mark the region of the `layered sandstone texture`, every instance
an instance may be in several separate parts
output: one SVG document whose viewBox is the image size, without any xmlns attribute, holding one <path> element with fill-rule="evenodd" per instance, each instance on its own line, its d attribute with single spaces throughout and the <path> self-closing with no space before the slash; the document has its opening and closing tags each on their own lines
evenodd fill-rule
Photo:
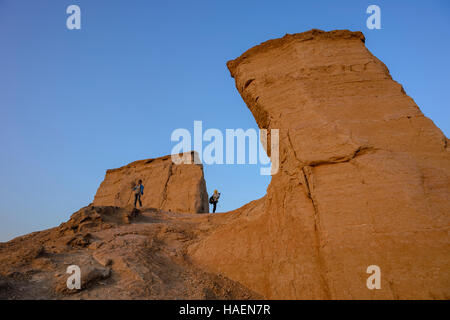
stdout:
<svg viewBox="0 0 450 320">
<path fill-rule="evenodd" d="M 231 212 L 212 215 L 191 214 L 208 211 L 206 188 L 201 165 L 173 164 L 170 156 L 134 162 L 124 167 L 108 171 L 92 205 L 75 212 L 68 221 L 55 228 L 29 234 L 0 245 L 0 299 L 369 299 L 450 299 L 450 247 L 449 228 L 450 196 L 450 160 L 449 141 L 430 119 L 426 118 L 400 85 L 392 79 L 386 67 L 365 48 L 363 35 L 358 32 L 314 30 L 266 42 L 249 50 L 228 65 L 240 93 L 261 128 L 280 130 L 278 173 L 274 174 L 265 196 Z M 83 285 L 80 290 L 69 290 L 66 285 L 68 265 L 80 265 Z M 381 289 L 367 289 L 367 267 L 377 265 L 381 271 Z M 142 210 L 134 209 L 132 188 L 140 178 L 145 186 Z"/>
<path fill-rule="evenodd" d="M 261 43 L 227 64 L 239 92 L 261 128 L 280 129 L 280 171 L 272 177 L 266 196 L 218 219 L 228 220 L 189 250 L 193 259 L 211 271 L 220 273 L 268 298 L 289 299 L 450 299 L 450 240 L 449 236 L 450 194 L 450 152 L 447 138 L 421 111 L 399 83 L 393 80 L 386 66 L 365 48 L 365 38 L 361 32 L 312 30 Z M 378 265 L 381 271 L 381 289 L 369 290 L 365 283 L 369 275 L 366 271 L 369 265 Z"/>
<path fill-rule="evenodd" d="M 104 180 L 98 189 L 93 202 L 93 206 L 111 206 L 124 207 L 134 204 L 135 197 L 132 188 L 142 179 L 144 187 L 144 194 L 141 199 L 144 207 L 151 207 L 167 211 L 171 211 L 185 213 L 205 213 L 209 212 L 208 198 L 202 164 L 194 164 L 194 159 L 197 155 L 194 152 L 190 154 L 191 158 L 191 164 L 174 164 L 170 155 L 154 159 L 136 161 L 120 168 L 107 170 Z"/>
</svg>

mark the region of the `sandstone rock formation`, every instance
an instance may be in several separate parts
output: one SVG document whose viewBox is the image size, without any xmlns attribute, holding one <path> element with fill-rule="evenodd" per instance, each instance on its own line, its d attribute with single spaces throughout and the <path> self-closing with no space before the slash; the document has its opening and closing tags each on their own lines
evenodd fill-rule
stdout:
<svg viewBox="0 0 450 320">
<path fill-rule="evenodd" d="M 386 66 L 367 50 L 361 32 L 314 30 L 264 42 L 227 64 L 238 90 L 262 129 L 280 129 L 280 171 L 272 179 L 265 197 L 221 218 L 228 221 L 191 249 L 193 258 L 212 272 L 219 272 L 268 298 L 283 299 L 411 299 L 450 299 L 450 241 L 449 234 L 450 192 L 450 152 L 447 138 L 420 110 L 399 84 L 392 79 Z M 381 269 L 381 290 L 369 290 L 366 286 L 366 267 L 377 264 Z"/>
<path fill-rule="evenodd" d="M 191 153 L 191 164 L 181 164 L 177 165 L 172 162 L 170 155 L 154 159 L 136 161 L 120 168 L 107 170 L 104 181 L 101 184 L 95 196 L 93 205 L 98 206 L 114 206 L 123 207 L 134 204 L 134 195 L 132 188 L 137 184 L 139 179 L 142 179 L 144 187 L 144 195 L 142 198 L 142 203 L 144 207 L 148 207 L 157 208 L 168 211 L 198 213 L 205 213 L 209 212 L 208 198 L 202 165 L 194 164 L 194 159 L 195 153 Z"/>
<path fill-rule="evenodd" d="M 197 215 L 190 212 L 208 212 L 207 196 L 201 165 L 173 165 L 169 157 L 138 161 L 108 172 L 96 195 L 93 206 L 86 207 L 73 214 L 70 220 L 56 228 L 34 233 L 0 244 L 0 299 L 49 298 L 62 299 L 249 299 L 450 299 L 450 252 L 449 223 L 450 201 L 450 155 L 448 139 L 420 110 L 399 84 L 392 79 L 385 65 L 364 47 L 364 36 L 359 32 L 313 30 L 265 42 L 227 64 L 237 88 L 262 129 L 280 129 L 280 171 L 273 176 L 265 196 L 231 212 L 212 215 Z M 66 267 L 72 264 L 80 265 L 84 276 L 82 290 L 68 291 L 66 285 Z M 144 210 L 133 210 L 130 188 L 140 178 L 145 181 Z M 375 264 L 381 268 L 381 290 L 370 290 L 366 287 L 367 267 Z"/>
<path fill-rule="evenodd" d="M 131 208 L 87 206 L 74 213 L 69 221 L 55 228 L 19 237 L 6 243 L 0 243 L 0 299 L 257 299 L 262 297 L 239 284 L 220 275 L 205 272 L 190 262 L 186 253 L 187 247 L 214 228 L 214 223 L 209 222 L 209 215 L 184 214 L 151 209 L 137 211 Z M 69 265 L 78 265 L 81 270 L 81 289 L 68 289 L 66 283 L 69 276 L 66 272 Z M 124 221 L 123 217 L 131 217 L 130 221 Z"/>
</svg>

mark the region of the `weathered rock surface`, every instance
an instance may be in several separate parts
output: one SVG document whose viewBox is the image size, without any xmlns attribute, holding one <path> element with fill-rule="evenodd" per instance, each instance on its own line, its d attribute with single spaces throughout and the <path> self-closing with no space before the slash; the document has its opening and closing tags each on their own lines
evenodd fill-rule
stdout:
<svg viewBox="0 0 450 320">
<path fill-rule="evenodd" d="M 170 155 L 154 159 L 136 161 L 120 168 L 107 170 L 104 181 L 101 184 L 95 196 L 93 204 L 96 206 L 111 206 L 124 207 L 134 204 L 134 193 L 131 189 L 138 183 L 138 179 L 142 179 L 144 187 L 144 194 L 141 200 L 144 207 L 149 207 L 161 209 L 167 211 L 172 211 L 186 213 L 205 213 L 209 212 L 208 198 L 202 165 L 194 164 L 194 159 L 195 153 L 191 153 L 192 164 L 181 164 L 177 165 L 172 162 Z"/>
<path fill-rule="evenodd" d="M 280 130 L 280 171 L 273 177 L 265 197 L 221 218 L 228 220 L 203 240 L 193 246 L 190 251 L 195 260 L 213 272 L 219 272 L 268 298 L 283 299 L 450 299 L 450 241 L 449 234 L 450 192 L 450 152 L 447 138 L 420 110 L 399 84 L 392 79 L 385 65 L 370 53 L 364 45 L 364 36 L 361 32 L 313 30 L 265 42 L 249 50 L 235 60 L 228 62 L 228 67 L 242 97 L 254 116 L 260 128 Z M 381 269 L 381 290 L 369 290 L 366 286 L 366 267 L 377 264 Z"/>
<path fill-rule="evenodd" d="M 96 195 L 93 206 L 82 208 L 59 227 L 31 234 L 0 244 L 0 299 L 250 299 L 450 299 L 450 240 L 449 236 L 450 188 L 450 155 L 448 140 L 432 122 L 422 114 L 414 102 L 391 77 L 386 67 L 365 48 L 363 35 L 358 32 L 314 30 L 264 42 L 227 64 L 239 91 L 262 129 L 280 129 L 280 170 L 273 177 L 266 196 L 231 212 L 212 215 L 195 215 L 191 212 L 207 212 L 208 205 L 202 167 L 194 165 L 173 165 L 169 156 L 151 160 L 138 161 L 108 172 Z M 72 264 L 80 265 L 84 276 L 81 290 L 66 291 L 66 267 Z M 140 177 L 144 182 L 144 210 L 135 210 L 132 206 L 131 187 Z M 370 290 L 366 287 L 367 269 L 371 264 L 381 267 L 381 290 Z"/>
<path fill-rule="evenodd" d="M 215 228 L 215 222 L 209 222 L 210 216 L 166 212 L 154 209 L 147 209 L 137 212 L 130 208 L 88 206 L 73 214 L 70 220 L 56 228 L 34 233 L 0 244 L 0 299 L 257 299 L 262 297 L 241 285 L 220 275 L 206 272 L 192 263 L 187 255 L 187 248 Z M 68 289 L 66 283 L 69 276 L 66 272 L 69 265 L 78 265 L 81 270 L 81 289 Z M 124 223 L 123 216 L 129 216 L 130 220 Z"/>
</svg>

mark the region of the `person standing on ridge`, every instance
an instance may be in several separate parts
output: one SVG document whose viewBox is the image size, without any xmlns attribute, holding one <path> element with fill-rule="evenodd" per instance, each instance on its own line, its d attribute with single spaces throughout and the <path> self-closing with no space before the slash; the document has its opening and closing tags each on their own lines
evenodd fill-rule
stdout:
<svg viewBox="0 0 450 320">
<path fill-rule="evenodd" d="M 142 206 L 141 195 L 143 195 L 144 186 L 142 185 L 142 181 L 141 178 L 138 182 L 138 185 L 137 185 L 131 190 L 135 191 L 135 196 L 134 207 L 136 207 L 136 204 L 138 200 L 141 208 Z"/>
<path fill-rule="evenodd" d="M 219 194 L 218 190 L 214 190 L 214 194 L 210 197 L 209 202 L 211 204 L 213 204 L 213 213 L 215 213 L 217 204 L 220 197 L 220 192 Z"/>
</svg>

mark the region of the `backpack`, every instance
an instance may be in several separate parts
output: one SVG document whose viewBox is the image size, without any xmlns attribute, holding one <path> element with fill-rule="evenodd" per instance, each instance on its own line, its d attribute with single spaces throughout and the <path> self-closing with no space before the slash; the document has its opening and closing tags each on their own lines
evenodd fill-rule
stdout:
<svg viewBox="0 0 450 320">
<path fill-rule="evenodd" d="M 140 184 L 136 185 L 133 189 L 134 190 L 136 194 L 143 194 L 143 185 L 138 185 Z"/>
<path fill-rule="evenodd" d="M 214 203 L 214 200 L 212 195 L 209 199 L 209 203 L 212 204 Z"/>
</svg>

